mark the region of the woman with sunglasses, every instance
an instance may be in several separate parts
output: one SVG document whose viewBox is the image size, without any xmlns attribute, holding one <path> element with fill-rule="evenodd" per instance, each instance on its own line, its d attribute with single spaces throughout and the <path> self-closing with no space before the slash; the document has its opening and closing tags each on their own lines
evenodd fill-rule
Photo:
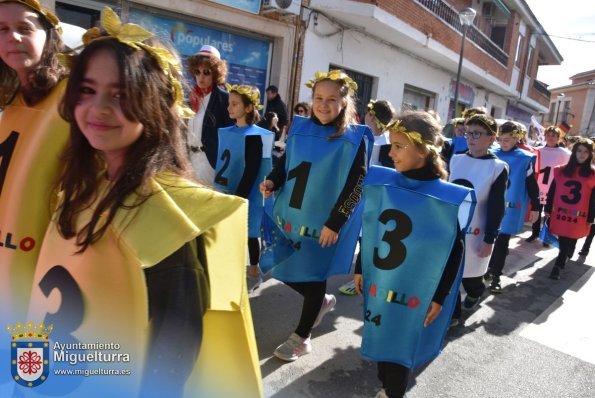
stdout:
<svg viewBox="0 0 595 398">
<path fill-rule="evenodd" d="M 197 114 L 190 120 L 188 128 L 188 143 L 190 158 L 194 172 L 194 177 L 200 182 L 212 186 L 214 179 L 214 172 L 217 161 L 218 141 L 218 129 L 234 125 L 227 110 L 229 94 L 221 87 L 225 82 L 227 71 L 226 63 L 221 58 L 219 51 L 215 47 L 208 45 L 203 45 L 198 53 L 188 57 L 187 62 L 188 72 L 195 78 L 196 84 L 190 96 L 192 110 Z"/>
</svg>

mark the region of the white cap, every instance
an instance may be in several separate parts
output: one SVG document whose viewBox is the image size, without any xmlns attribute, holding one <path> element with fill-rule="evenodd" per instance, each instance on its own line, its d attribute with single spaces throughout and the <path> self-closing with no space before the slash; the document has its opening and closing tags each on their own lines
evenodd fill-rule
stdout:
<svg viewBox="0 0 595 398">
<path fill-rule="evenodd" d="M 208 45 L 203 45 L 200 50 L 196 55 L 203 55 L 217 57 L 215 58 L 221 59 L 220 52 L 215 47 Z"/>
</svg>

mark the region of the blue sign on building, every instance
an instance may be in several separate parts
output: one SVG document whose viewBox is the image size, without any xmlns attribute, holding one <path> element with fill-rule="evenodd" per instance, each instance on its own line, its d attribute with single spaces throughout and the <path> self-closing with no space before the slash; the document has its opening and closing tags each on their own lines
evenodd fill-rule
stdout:
<svg viewBox="0 0 595 398">
<path fill-rule="evenodd" d="M 268 40 L 263 40 L 188 23 L 167 18 L 138 10 L 131 10 L 129 20 L 142 26 L 164 40 L 168 41 L 178 50 L 184 61 L 189 56 L 198 52 L 202 46 L 206 44 L 214 46 L 220 51 L 222 59 L 226 60 L 228 67 L 227 81 L 231 84 L 246 84 L 258 87 L 263 97 L 266 86 L 271 44 Z M 194 86 L 194 79 L 186 74 L 184 65 L 184 72 L 189 80 L 190 85 Z"/>
<path fill-rule="evenodd" d="M 245 11 L 251 13 L 258 14 L 260 10 L 261 0 L 210 0 L 210 1 L 221 4 L 225 5 Z"/>
</svg>

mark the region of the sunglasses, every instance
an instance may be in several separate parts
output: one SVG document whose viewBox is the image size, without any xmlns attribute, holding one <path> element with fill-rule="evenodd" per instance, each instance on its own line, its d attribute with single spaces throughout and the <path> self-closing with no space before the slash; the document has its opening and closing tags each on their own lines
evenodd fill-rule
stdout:
<svg viewBox="0 0 595 398">
<path fill-rule="evenodd" d="M 302 114 L 305 113 L 305 110 L 301 109 L 298 109 L 297 112 L 298 114 Z"/>
<path fill-rule="evenodd" d="M 201 75 L 201 74 L 205 76 L 209 76 L 211 75 L 211 71 L 208 69 L 202 70 L 202 71 L 199 69 L 194 69 L 193 72 L 194 75 L 197 76 Z"/>
<path fill-rule="evenodd" d="M 485 133 L 487 132 L 475 131 L 466 131 L 464 135 L 465 138 L 469 138 L 478 139 L 483 135 L 489 136 L 491 134 Z"/>
</svg>

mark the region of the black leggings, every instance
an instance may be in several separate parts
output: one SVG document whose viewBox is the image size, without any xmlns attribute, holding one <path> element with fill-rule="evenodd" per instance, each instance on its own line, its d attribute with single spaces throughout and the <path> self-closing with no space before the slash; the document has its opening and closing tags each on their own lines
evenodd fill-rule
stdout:
<svg viewBox="0 0 595 398">
<path fill-rule="evenodd" d="M 532 235 L 537 236 L 539 235 L 541 229 L 542 211 L 544 207 L 544 205 L 540 204 L 540 205 L 537 209 L 533 209 L 531 210 L 538 211 L 538 217 L 536 221 L 532 225 Z"/>
<path fill-rule="evenodd" d="M 407 388 L 410 369 L 398 364 L 390 362 L 378 362 L 378 377 L 382 384 L 387 396 L 391 398 L 400 398 L 404 396 Z"/>
<path fill-rule="evenodd" d="M 248 246 L 250 265 L 256 265 L 259 263 L 260 251 L 260 246 L 258 238 L 248 238 Z"/>
<path fill-rule="evenodd" d="M 503 270 L 508 252 L 509 242 L 511 235 L 507 234 L 499 234 L 495 242 L 494 247 L 489 263 L 488 267 L 488 271 L 492 273 L 494 277 L 494 280 L 499 281 Z"/>
<path fill-rule="evenodd" d="M 480 298 L 485 290 L 485 286 L 483 282 L 483 277 L 484 276 L 465 278 L 462 279 L 462 284 L 467 294 L 472 297 Z M 453 318 L 461 318 L 461 304 L 462 304 L 460 291 L 457 296 L 457 300 L 453 314 Z"/>
<path fill-rule="evenodd" d="M 326 281 L 306 282 L 286 282 L 284 283 L 304 297 L 301 316 L 297 327 L 295 331 L 300 337 L 305 338 L 309 337 L 314 323 L 322 306 L 326 291 Z"/>
<path fill-rule="evenodd" d="M 577 239 L 559 236 L 559 251 L 558 256 L 555 263 L 555 266 L 563 269 L 569 256 L 574 252 L 577 241 Z"/>
<path fill-rule="evenodd" d="M 595 235 L 595 224 L 592 224 L 590 230 L 590 232 L 585 241 L 581 250 L 583 252 L 588 252 L 592 243 L 593 239 Z"/>
</svg>

